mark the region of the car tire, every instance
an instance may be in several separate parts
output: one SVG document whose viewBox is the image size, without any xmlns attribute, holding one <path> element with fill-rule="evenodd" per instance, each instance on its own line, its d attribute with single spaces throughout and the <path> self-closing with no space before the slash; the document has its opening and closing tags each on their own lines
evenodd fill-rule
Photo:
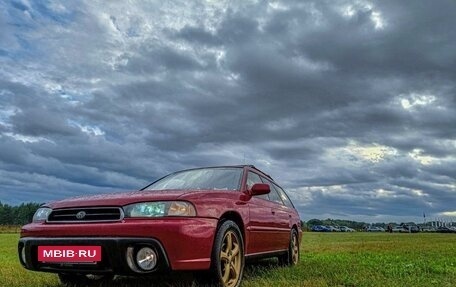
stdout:
<svg viewBox="0 0 456 287">
<path fill-rule="evenodd" d="M 104 283 L 106 284 L 112 281 L 112 280 L 114 276 L 110 275 L 96 275 L 88 274 L 90 275 L 79 274 L 59 273 L 58 275 L 59 279 L 63 286 L 71 287 L 88 286 L 100 286 Z"/>
<path fill-rule="evenodd" d="M 242 234 L 236 223 L 230 220 L 228 220 L 221 223 L 220 227 L 218 228 L 214 243 L 212 254 L 212 270 L 214 282 L 217 286 L 230 287 L 236 287 L 240 286 L 243 274 L 245 261 L 244 252 L 244 246 Z"/>
<path fill-rule="evenodd" d="M 300 253 L 299 248 L 299 243 L 298 234 L 296 230 L 292 229 L 290 233 L 290 240 L 288 250 L 286 253 L 278 257 L 279 261 L 279 264 L 286 266 L 293 266 L 298 264 L 299 262 L 299 257 Z"/>
</svg>

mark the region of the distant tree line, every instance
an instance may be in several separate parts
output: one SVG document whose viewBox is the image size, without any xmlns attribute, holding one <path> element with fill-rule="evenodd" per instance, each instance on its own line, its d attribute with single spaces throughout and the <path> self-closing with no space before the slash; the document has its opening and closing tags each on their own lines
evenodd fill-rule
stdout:
<svg viewBox="0 0 456 287">
<path fill-rule="evenodd" d="M 17 206 L 11 206 L 7 204 L 3 204 L 0 200 L 0 225 L 23 225 L 31 222 L 34 214 L 41 204 L 37 203 L 23 203 Z"/>
</svg>

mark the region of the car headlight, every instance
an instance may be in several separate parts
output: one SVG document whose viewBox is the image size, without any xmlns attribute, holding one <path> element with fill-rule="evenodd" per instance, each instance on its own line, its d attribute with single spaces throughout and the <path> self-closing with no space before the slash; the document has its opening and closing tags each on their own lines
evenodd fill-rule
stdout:
<svg viewBox="0 0 456 287">
<path fill-rule="evenodd" d="M 183 201 L 159 201 L 155 202 L 145 202 L 128 205 L 124 207 L 125 217 L 153 217 L 176 216 L 196 216 L 196 212 L 195 208 L 191 203 Z"/>
<path fill-rule="evenodd" d="M 33 217 L 33 222 L 41 222 L 46 221 L 48 217 L 52 210 L 51 208 L 43 207 L 39 208 L 38 209 L 35 213 Z"/>
</svg>

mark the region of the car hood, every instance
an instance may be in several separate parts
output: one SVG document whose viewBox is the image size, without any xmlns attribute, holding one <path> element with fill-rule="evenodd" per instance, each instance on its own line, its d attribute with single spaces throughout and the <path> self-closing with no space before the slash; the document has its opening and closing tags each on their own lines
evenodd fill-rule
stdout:
<svg viewBox="0 0 456 287">
<path fill-rule="evenodd" d="M 55 209 L 58 208 L 86 207 L 97 206 L 122 206 L 138 202 L 168 200 L 174 200 L 187 193 L 193 192 L 190 190 L 168 190 L 164 191 L 135 191 L 116 193 L 102 194 L 90 196 L 84 196 L 71 198 L 46 204 L 45 206 Z"/>
</svg>

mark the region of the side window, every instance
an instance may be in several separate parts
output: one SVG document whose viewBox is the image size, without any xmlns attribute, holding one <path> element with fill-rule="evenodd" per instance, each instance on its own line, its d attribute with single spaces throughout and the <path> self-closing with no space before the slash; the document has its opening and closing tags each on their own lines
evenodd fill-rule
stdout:
<svg viewBox="0 0 456 287">
<path fill-rule="evenodd" d="M 263 182 L 269 184 L 270 187 L 269 200 L 283 205 L 283 202 L 280 197 L 273 183 L 270 181 L 263 178 L 262 177 Z"/>
<path fill-rule="evenodd" d="M 261 177 L 256 174 L 249 171 L 246 184 L 247 185 L 247 189 L 249 189 L 256 183 L 262 183 Z M 268 194 L 265 194 L 261 195 L 254 196 L 260 198 L 267 200 L 269 200 Z"/>
<path fill-rule="evenodd" d="M 287 207 L 294 208 L 294 207 L 291 201 L 283 189 L 276 185 L 274 185 L 275 189 L 278 191 L 279 195 L 284 203 Z"/>
</svg>

